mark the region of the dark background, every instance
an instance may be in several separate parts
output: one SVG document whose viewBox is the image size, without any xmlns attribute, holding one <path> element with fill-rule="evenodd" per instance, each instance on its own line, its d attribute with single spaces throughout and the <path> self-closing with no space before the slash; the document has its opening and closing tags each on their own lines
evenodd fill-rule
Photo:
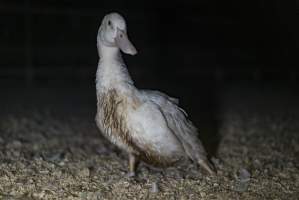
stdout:
<svg viewBox="0 0 299 200">
<path fill-rule="evenodd" d="M 1 0 L 0 5 L 0 66 L 1 96 L 8 103 L 1 107 L 11 113 L 15 107 L 19 107 L 18 113 L 22 113 L 22 109 L 29 106 L 31 110 L 42 110 L 47 107 L 54 112 L 58 110 L 64 115 L 69 110 L 72 115 L 79 110 L 85 111 L 92 121 L 96 111 L 95 80 L 98 58 L 96 46 L 96 37 L 99 26 L 104 15 L 112 11 L 121 13 L 127 21 L 129 36 L 139 52 L 136 56 L 125 56 L 129 71 L 138 88 L 158 89 L 180 99 L 180 105 L 188 112 L 191 119 L 216 144 L 219 140 L 218 134 L 219 124 L 218 116 L 221 115 L 226 94 L 234 94 L 229 98 L 233 105 L 240 104 L 250 96 L 255 103 L 252 109 L 258 109 L 274 101 L 280 101 L 277 97 L 282 95 L 277 90 L 283 91 L 284 101 L 289 101 L 297 92 L 298 78 L 298 20 L 297 5 L 290 1 L 240 0 L 222 1 L 212 1 L 208 0 L 198 1 L 118 1 L 28 0 L 21 1 L 13 0 Z M 284 109 L 284 103 L 273 106 Z M 211 151 L 217 150 L 213 146 Z"/>
<path fill-rule="evenodd" d="M 129 37 L 139 52 L 136 56 L 125 56 L 129 71 L 138 88 L 158 89 L 180 99 L 180 105 L 188 112 L 191 119 L 201 130 L 207 138 L 202 141 L 212 143 L 210 152 L 216 151 L 219 140 L 219 116 L 227 106 L 222 104 L 226 101 L 234 106 L 246 107 L 250 110 L 258 110 L 272 102 L 278 102 L 272 108 L 285 110 L 285 106 L 298 92 L 298 39 L 299 34 L 297 2 L 280 0 L 276 1 L 254 0 L 241 1 L 237 0 L 223 1 L 198 0 L 172 1 L 118 1 L 28 0 L 0 0 L 0 60 L 1 106 L 0 111 L 23 113 L 24 107 L 28 110 L 45 110 L 45 108 L 63 115 L 68 112 L 72 116 L 79 110 L 87 114 L 88 120 L 92 121 L 96 112 L 95 80 L 98 58 L 96 46 L 96 37 L 99 26 L 104 15 L 110 12 L 119 12 L 127 19 Z M 254 102 L 248 107 L 244 101 Z"/>
<path fill-rule="evenodd" d="M 140 198 L 149 199 L 298 199 L 299 171 L 299 77 L 298 48 L 299 44 L 298 1 L 284 0 L 162 0 L 158 1 L 82 0 L 0 0 L 0 176 L 0 199 L 55 199 L 89 198 L 108 199 Z M 126 156 L 101 137 L 94 119 L 97 111 L 96 104 L 95 77 L 98 60 L 96 41 L 97 32 L 103 16 L 111 12 L 119 12 L 127 21 L 129 37 L 138 50 L 137 56 L 124 55 L 130 73 L 138 88 L 156 89 L 180 100 L 180 105 L 188 114 L 189 118 L 199 130 L 199 135 L 220 176 L 207 178 L 191 165 L 159 174 L 142 165 L 137 171 L 139 180 L 132 182 L 124 177 L 127 172 Z"/>
<path fill-rule="evenodd" d="M 298 80 L 298 15 L 297 2 L 280 0 L 276 1 L 254 0 L 239 1 L 235 0 L 227 1 L 189 0 L 185 1 L 108 1 L 34 0 L 1 0 L 0 5 L 0 79 L 7 81 L 26 81 L 26 84 L 36 85 L 45 83 L 50 84 L 56 81 L 62 81 L 66 83 L 93 84 L 98 58 L 96 47 L 96 36 L 99 25 L 104 15 L 112 11 L 120 12 L 127 20 L 129 36 L 140 53 L 134 57 L 126 57 L 130 72 L 137 84 L 142 87 L 156 87 L 163 84 L 156 81 L 168 83 L 172 80 L 194 85 L 199 81 L 237 81 L 252 80 L 256 82 L 280 81 L 285 82 Z"/>
</svg>

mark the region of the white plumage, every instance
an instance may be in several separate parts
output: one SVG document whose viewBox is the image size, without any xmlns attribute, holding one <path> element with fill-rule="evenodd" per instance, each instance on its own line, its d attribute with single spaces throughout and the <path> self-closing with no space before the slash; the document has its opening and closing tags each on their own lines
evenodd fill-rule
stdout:
<svg viewBox="0 0 299 200">
<path fill-rule="evenodd" d="M 134 176 L 136 163 L 141 160 L 149 164 L 157 166 L 170 166 L 183 159 L 188 158 L 199 164 L 212 175 L 213 171 L 209 162 L 204 148 L 197 136 L 198 132 L 194 125 L 188 120 L 185 111 L 178 106 L 178 100 L 158 91 L 148 90 L 138 90 L 134 85 L 121 56 L 120 49 L 125 53 L 133 55 L 137 53 L 135 48 L 128 39 L 125 20 L 118 13 L 112 13 L 105 16 L 99 29 L 97 40 L 97 45 L 100 58 L 96 76 L 97 102 L 97 109 L 96 122 L 98 127 L 106 138 L 129 154 L 130 162 L 130 174 Z"/>
</svg>

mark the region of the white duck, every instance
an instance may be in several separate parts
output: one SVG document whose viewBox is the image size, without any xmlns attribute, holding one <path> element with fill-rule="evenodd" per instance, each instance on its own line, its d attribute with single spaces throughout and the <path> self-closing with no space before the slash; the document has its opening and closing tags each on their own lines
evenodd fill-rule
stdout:
<svg viewBox="0 0 299 200">
<path fill-rule="evenodd" d="M 196 127 L 186 118 L 187 114 L 178 105 L 178 100 L 158 91 L 146 90 L 139 90 L 135 87 L 124 62 L 121 55 L 120 50 L 127 54 L 134 55 L 138 52 L 129 40 L 127 34 L 126 23 L 123 17 L 116 13 L 112 13 L 105 16 L 99 29 L 97 37 L 97 46 L 100 59 L 99 60 L 96 76 L 97 106 L 96 124 L 105 137 L 110 141 L 129 154 L 129 175 L 134 177 L 136 166 L 139 160 L 154 166 L 163 167 L 170 166 L 184 159 L 189 158 L 201 166 L 211 174 L 215 174 L 213 168 L 208 161 L 206 152 L 201 142 L 197 137 L 198 133 Z"/>
</svg>

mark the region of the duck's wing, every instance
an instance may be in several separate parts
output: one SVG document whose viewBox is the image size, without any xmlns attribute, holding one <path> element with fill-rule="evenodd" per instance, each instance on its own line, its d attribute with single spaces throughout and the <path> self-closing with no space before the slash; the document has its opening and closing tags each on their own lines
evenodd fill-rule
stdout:
<svg viewBox="0 0 299 200">
<path fill-rule="evenodd" d="M 159 91 L 153 90 L 142 90 L 140 91 L 142 95 L 146 96 L 148 99 L 153 100 L 154 100 L 154 102 L 158 103 L 162 103 L 166 100 L 167 101 L 169 101 L 176 105 L 180 104 L 179 103 L 179 99 L 171 97 L 164 93 Z"/>
<path fill-rule="evenodd" d="M 187 113 L 183 109 L 178 106 L 178 99 L 173 98 L 161 92 L 149 90 L 144 90 L 140 92 L 142 92 L 143 96 L 146 96 L 149 100 L 154 102 L 159 107 L 163 114 L 167 122 L 168 126 L 179 140 L 189 158 L 203 167 L 210 173 L 213 174 L 213 167 L 210 163 L 207 158 L 207 154 L 202 144 L 202 143 L 198 137 L 198 131 L 191 121 L 187 119 Z"/>
<path fill-rule="evenodd" d="M 130 95 L 129 99 L 135 98 L 134 102 L 138 102 L 136 106 L 130 106 L 134 104 L 130 103 L 126 111 L 126 123 L 127 129 L 130 134 L 132 144 L 135 148 L 140 157 L 142 157 L 144 161 L 151 163 L 162 165 L 173 162 L 184 156 L 184 151 L 182 146 L 179 140 L 175 135 L 168 125 L 167 120 L 160 107 L 156 102 L 150 100 L 143 92 L 137 91 L 134 95 Z"/>
</svg>

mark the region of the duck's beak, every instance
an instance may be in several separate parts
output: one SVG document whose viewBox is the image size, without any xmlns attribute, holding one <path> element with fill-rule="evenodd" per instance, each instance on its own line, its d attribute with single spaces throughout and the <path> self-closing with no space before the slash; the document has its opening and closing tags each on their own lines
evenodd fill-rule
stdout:
<svg viewBox="0 0 299 200">
<path fill-rule="evenodd" d="M 122 30 L 118 29 L 117 30 L 117 35 L 115 39 L 116 44 L 124 53 L 128 54 L 133 55 L 137 54 L 137 50 L 136 49 L 133 45 L 129 40 L 126 32 Z"/>
</svg>

